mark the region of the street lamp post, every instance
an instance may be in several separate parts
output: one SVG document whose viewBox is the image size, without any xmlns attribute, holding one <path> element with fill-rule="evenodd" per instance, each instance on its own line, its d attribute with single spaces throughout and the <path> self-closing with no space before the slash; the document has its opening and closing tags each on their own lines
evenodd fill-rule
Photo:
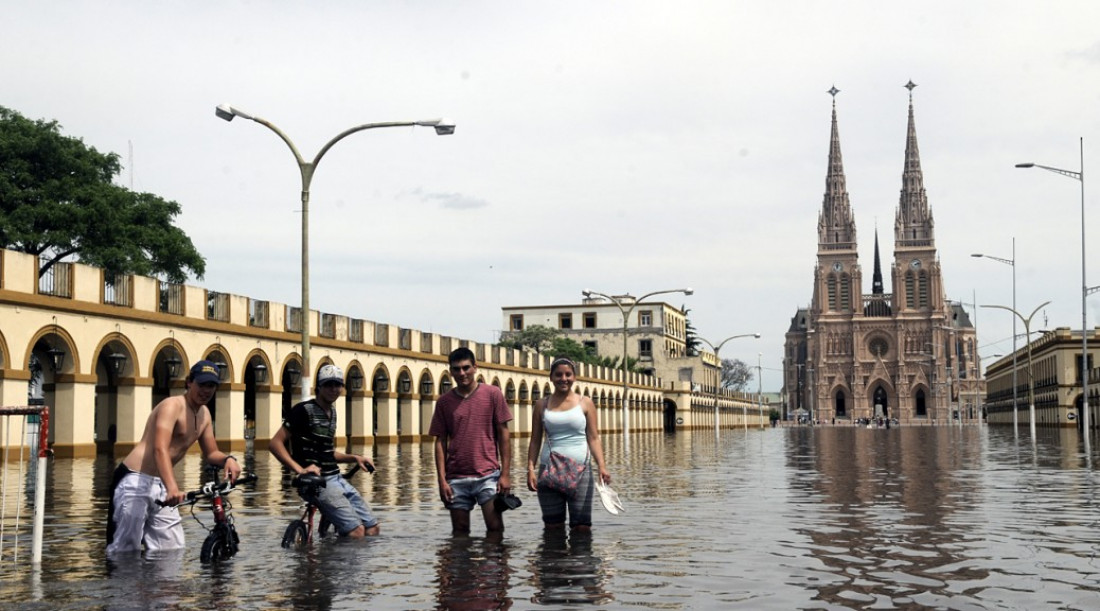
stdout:
<svg viewBox="0 0 1100 611">
<path fill-rule="evenodd" d="M 715 422 L 714 427 L 716 439 L 719 437 L 719 391 L 722 381 L 722 361 L 720 355 L 721 348 L 729 341 L 741 338 L 751 337 L 759 339 L 761 337 L 760 333 L 751 333 L 731 336 L 724 339 L 716 345 L 704 338 L 700 337 L 698 339 L 709 346 L 714 351 L 717 362 L 717 376 L 713 391 L 714 405 L 714 416 Z"/>
<path fill-rule="evenodd" d="M 286 133 L 268 120 L 249 114 L 241 109 L 225 104 L 216 107 L 215 112 L 216 116 L 227 121 L 231 121 L 238 116 L 258 123 L 272 130 L 285 142 L 292 152 L 299 167 L 301 178 L 301 304 L 300 317 L 302 358 L 301 385 L 301 399 L 308 399 L 311 392 L 310 384 L 311 372 L 310 350 L 309 261 L 309 191 L 312 178 L 318 164 L 329 149 L 339 141 L 352 134 L 369 129 L 393 127 L 429 126 L 434 128 L 438 136 L 454 134 L 455 124 L 445 119 L 411 121 L 369 123 L 350 128 L 335 136 L 325 144 L 311 161 L 306 161 Z"/>
<path fill-rule="evenodd" d="M 807 373 L 809 377 L 809 390 L 808 413 L 809 423 L 811 426 L 815 424 L 816 392 L 816 388 L 814 384 L 814 375 L 815 371 L 814 367 L 811 365 L 807 367 Z"/>
<path fill-rule="evenodd" d="M 757 374 L 758 380 L 758 394 L 757 398 L 758 414 L 760 418 L 760 427 L 762 431 L 765 427 L 764 426 L 762 395 L 762 370 L 761 361 L 762 353 L 758 353 L 758 364 L 757 368 L 758 372 Z"/>
<path fill-rule="evenodd" d="M 1089 375 L 1088 354 L 1087 297 L 1089 290 L 1086 278 L 1086 236 L 1085 213 L 1085 192 L 1083 154 L 1083 137 L 1079 139 L 1080 153 L 1080 171 L 1067 170 L 1033 163 L 1024 163 L 1016 164 L 1016 168 L 1029 168 L 1036 167 L 1069 177 L 1079 181 L 1081 188 L 1081 271 L 1082 295 L 1081 299 L 1082 307 L 1082 354 L 1081 375 L 1083 411 L 1083 424 L 1086 453 L 1090 450 L 1090 409 L 1088 391 L 1088 381 Z"/>
<path fill-rule="evenodd" d="M 1033 378 L 1030 323 L 1032 319 L 1040 310 L 1051 302 L 1047 301 L 1040 305 L 1026 318 L 1013 308 L 999 305 L 982 305 L 982 307 L 1002 309 L 1009 311 L 1021 320 L 1025 327 L 1028 367 L 1028 373 L 1029 415 L 1031 438 L 1033 443 L 1035 443 L 1036 437 L 1036 417 L 1034 399 Z"/>
<path fill-rule="evenodd" d="M 796 423 L 801 414 L 803 400 L 802 391 L 802 370 L 806 365 L 803 363 L 795 363 L 796 373 L 796 402 L 795 417 Z M 788 413 L 787 419 L 789 422 L 790 416 Z"/>
<path fill-rule="evenodd" d="M 693 295 L 693 289 L 688 288 L 654 291 L 634 300 L 628 308 L 619 298 L 603 293 L 586 289 L 582 291 L 582 295 L 589 299 L 594 295 L 608 300 L 618 307 L 622 315 L 623 323 L 623 355 L 621 364 L 622 374 L 622 398 L 621 419 L 624 442 L 624 451 L 629 451 L 628 396 L 627 361 L 629 318 L 635 307 L 650 297 L 663 294 L 680 293 L 687 295 Z"/>
<path fill-rule="evenodd" d="M 1013 317 L 1013 375 L 1012 379 L 1013 409 L 1013 417 L 1014 433 L 1018 438 L 1018 400 L 1017 395 L 1018 391 L 1017 374 L 1017 340 L 1016 317 Z M 1016 309 L 1016 270 L 1015 239 L 1013 236 L 1012 241 L 1012 259 L 1006 259 L 994 256 L 977 253 L 971 255 L 972 257 L 981 258 L 982 257 L 1012 266 L 1012 308 Z"/>
</svg>

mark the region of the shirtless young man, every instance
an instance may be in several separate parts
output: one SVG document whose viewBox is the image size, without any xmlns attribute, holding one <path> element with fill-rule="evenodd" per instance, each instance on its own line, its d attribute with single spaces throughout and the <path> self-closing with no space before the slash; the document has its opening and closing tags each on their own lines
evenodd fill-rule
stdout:
<svg viewBox="0 0 1100 611">
<path fill-rule="evenodd" d="M 152 410 L 140 441 L 116 469 L 112 484 L 107 530 L 107 554 L 140 551 L 144 542 L 146 551 L 177 549 L 185 546 L 181 519 L 176 506 L 185 500 L 185 493 L 180 491 L 172 469 L 184 456 L 193 444 L 198 441 L 206 462 L 224 467 L 227 478 L 234 482 L 241 472 L 241 467 L 236 458 L 219 450 L 214 436 L 210 413 L 206 405 L 215 393 L 220 377 L 216 364 L 203 359 L 195 364 L 187 377 L 185 395 L 166 398 Z"/>
</svg>

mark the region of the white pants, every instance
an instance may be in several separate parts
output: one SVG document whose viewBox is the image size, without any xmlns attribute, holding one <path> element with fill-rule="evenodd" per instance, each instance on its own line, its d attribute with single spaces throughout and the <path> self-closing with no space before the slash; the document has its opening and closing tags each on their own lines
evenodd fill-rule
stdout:
<svg viewBox="0 0 1100 611">
<path fill-rule="evenodd" d="M 176 507 L 163 507 L 156 504 L 156 500 L 163 500 L 166 496 L 166 490 L 160 477 L 132 472 L 122 478 L 115 490 L 113 501 L 115 506 L 114 519 L 116 528 L 113 540 L 107 547 L 107 553 L 140 551 L 143 543 L 147 552 L 183 548 L 185 544 L 181 517 Z"/>
</svg>

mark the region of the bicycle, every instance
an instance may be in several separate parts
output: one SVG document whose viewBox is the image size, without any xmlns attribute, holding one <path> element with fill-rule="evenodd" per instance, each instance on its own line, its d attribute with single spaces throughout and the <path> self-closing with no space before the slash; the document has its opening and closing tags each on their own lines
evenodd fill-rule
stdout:
<svg viewBox="0 0 1100 611">
<path fill-rule="evenodd" d="M 227 496 L 240 484 L 253 482 L 258 479 L 254 473 L 243 474 L 234 482 L 227 481 L 219 483 L 216 479 L 205 484 L 198 490 L 189 491 L 183 504 L 189 504 L 191 516 L 209 533 L 202 546 L 200 554 L 200 562 L 207 563 L 228 559 L 237 553 L 240 540 L 235 528 L 231 512 L 232 505 Z M 210 499 L 210 507 L 214 515 L 214 524 L 209 528 L 195 513 L 195 506 L 198 501 Z M 163 502 L 158 500 L 156 504 L 164 506 Z"/>
<path fill-rule="evenodd" d="M 296 476 L 292 481 L 292 485 L 298 490 L 299 495 L 303 500 L 303 510 L 302 517 L 294 520 L 290 523 L 285 531 L 281 544 L 283 548 L 299 548 L 312 544 L 314 537 L 314 516 L 320 509 L 313 501 L 327 485 L 325 478 L 321 475 L 310 473 L 304 473 Z M 319 534 L 322 538 L 327 534 L 330 524 L 322 514 L 318 530 Z M 361 469 L 357 463 L 341 475 L 345 479 L 349 479 Z M 368 472 L 373 474 L 374 468 L 368 465 Z"/>
</svg>

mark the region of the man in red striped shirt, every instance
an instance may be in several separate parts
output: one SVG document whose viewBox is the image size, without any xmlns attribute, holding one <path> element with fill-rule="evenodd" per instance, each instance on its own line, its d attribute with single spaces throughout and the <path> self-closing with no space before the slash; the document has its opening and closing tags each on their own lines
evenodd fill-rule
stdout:
<svg viewBox="0 0 1100 611">
<path fill-rule="evenodd" d="M 488 533 L 503 532 L 503 517 L 493 501 L 498 493 L 508 494 L 510 490 L 511 445 L 508 424 L 513 417 L 500 389 L 490 384 L 483 384 L 478 381 L 476 358 L 468 348 L 462 347 L 449 354 L 449 370 L 454 383 L 453 389 L 438 399 L 428 434 L 436 438 L 434 449 L 441 500 L 450 511 L 453 533 L 468 534 L 470 530 L 470 512 L 475 505 L 480 506 Z"/>
</svg>

